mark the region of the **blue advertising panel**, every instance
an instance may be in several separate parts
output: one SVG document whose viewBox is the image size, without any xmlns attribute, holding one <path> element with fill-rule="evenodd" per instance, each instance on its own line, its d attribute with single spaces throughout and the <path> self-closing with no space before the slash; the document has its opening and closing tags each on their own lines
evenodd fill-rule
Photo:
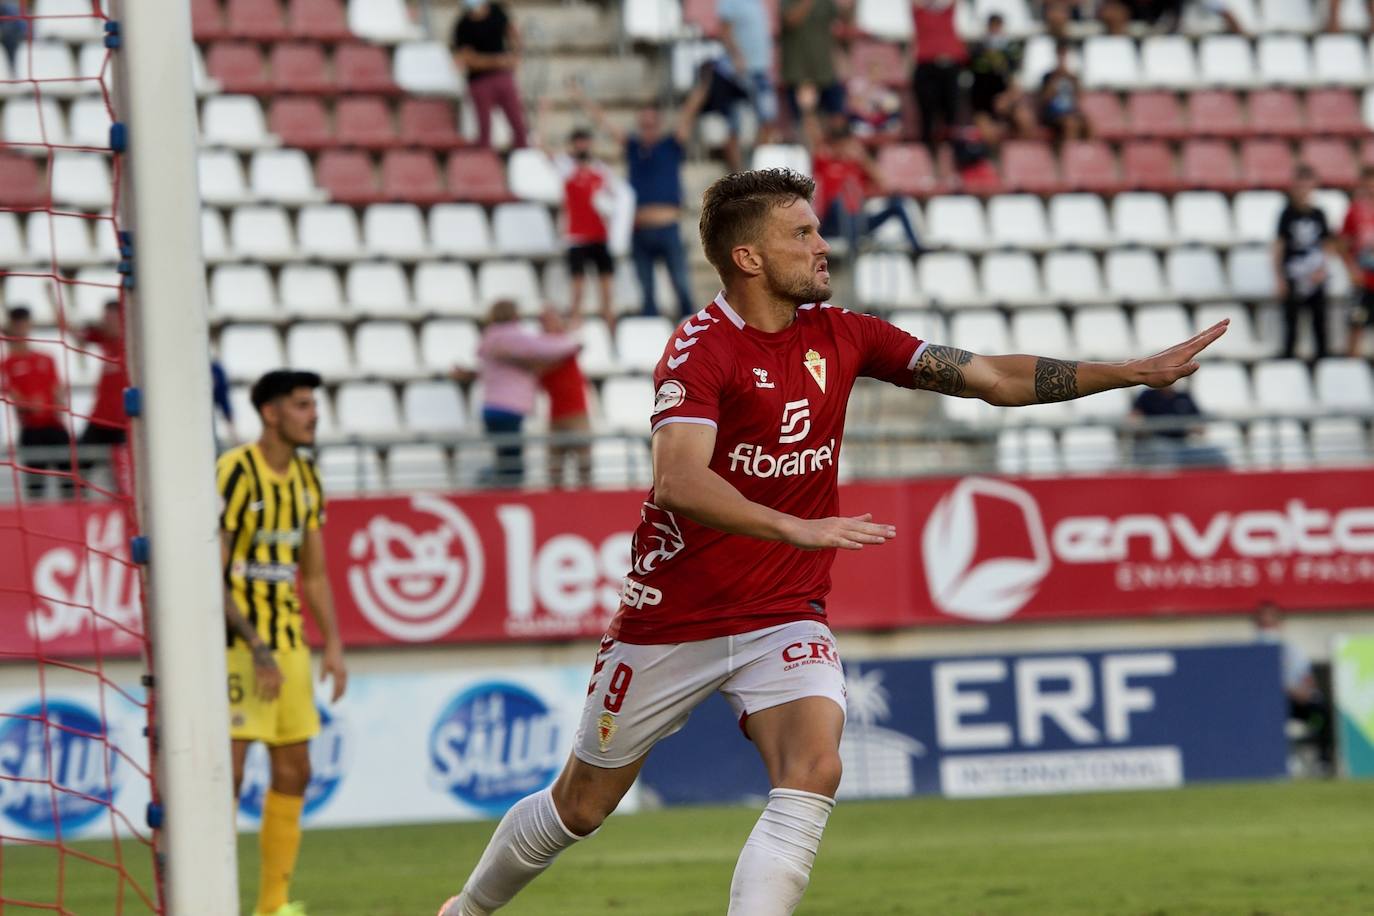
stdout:
<svg viewBox="0 0 1374 916">
<path fill-rule="evenodd" d="M 1285 712 L 1278 648 L 1272 645 L 1229 646 L 847 662 L 848 719 L 841 751 L 845 767 L 839 797 L 893 797 L 920 793 L 964 797 L 1166 787 L 1204 780 L 1277 778 L 1286 774 Z M 686 727 L 651 754 L 640 781 L 651 797 L 668 804 L 718 802 L 767 794 L 768 784 L 761 764 L 723 699 L 715 697 L 692 715 Z"/>
</svg>

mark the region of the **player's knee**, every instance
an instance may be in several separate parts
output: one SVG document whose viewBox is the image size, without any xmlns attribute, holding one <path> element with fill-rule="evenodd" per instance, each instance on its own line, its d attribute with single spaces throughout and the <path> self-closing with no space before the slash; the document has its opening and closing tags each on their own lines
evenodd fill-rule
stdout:
<svg viewBox="0 0 1374 916">
<path fill-rule="evenodd" d="M 789 761 L 779 781 L 780 786 L 814 793 L 833 798 L 837 792 L 841 779 L 843 766 L 839 753 L 832 749 L 802 756 L 793 761 Z"/>
<path fill-rule="evenodd" d="M 600 827 L 615 806 L 607 807 L 604 801 L 590 793 L 577 791 L 569 787 L 555 784 L 553 791 L 554 805 L 560 819 L 568 830 L 579 837 L 585 837 Z"/>
<path fill-rule="evenodd" d="M 299 759 L 279 760 L 273 767 L 271 777 L 272 789 L 279 793 L 291 795 L 303 795 L 309 784 L 312 773 L 308 757 L 303 756 Z"/>
</svg>

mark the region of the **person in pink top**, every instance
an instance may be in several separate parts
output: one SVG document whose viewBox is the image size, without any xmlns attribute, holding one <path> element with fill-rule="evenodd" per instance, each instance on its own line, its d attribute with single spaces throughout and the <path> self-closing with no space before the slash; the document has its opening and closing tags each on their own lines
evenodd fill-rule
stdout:
<svg viewBox="0 0 1374 916">
<path fill-rule="evenodd" d="M 566 335 L 544 333 L 527 329 L 520 321 L 515 303 L 510 300 L 500 300 L 493 304 L 478 348 L 479 366 L 478 378 L 483 390 L 482 424 L 489 435 L 498 436 L 493 480 L 497 485 L 518 486 L 524 481 L 523 447 L 515 437 L 520 433 L 525 417 L 533 410 L 541 372 L 579 352 L 581 344 Z"/>
<path fill-rule="evenodd" d="M 955 27 L 956 3 L 952 0 L 912 0 L 915 35 L 914 48 L 916 64 L 913 77 L 914 94 L 920 113 L 921 138 L 933 151 L 941 137 L 962 123 L 960 78 L 968 59 L 967 50 Z"/>
</svg>

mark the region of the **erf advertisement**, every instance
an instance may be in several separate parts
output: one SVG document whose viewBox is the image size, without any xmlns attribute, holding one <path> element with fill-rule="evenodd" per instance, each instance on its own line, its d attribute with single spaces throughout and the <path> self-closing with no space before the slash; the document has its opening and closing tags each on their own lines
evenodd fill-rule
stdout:
<svg viewBox="0 0 1374 916">
<path fill-rule="evenodd" d="M 839 792 L 841 798 L 891 797 L 918 794 L 975 797 L 1174 787 L 1191 781 L 1276 778 L 1286 775 L 1285 713 L 1278 649 L 1270 645 L 861 662 L 845 661 L 848 715 L 842 746 L 844 773 Z M 668 803 L 722 802 L 766 794 L 769 785 L 756 753 L 741 736 L 728 706 L 716 697 L 695 714 L 684 729 L 648 758 L 641 781 L 650 796 Z"/>
</svg>

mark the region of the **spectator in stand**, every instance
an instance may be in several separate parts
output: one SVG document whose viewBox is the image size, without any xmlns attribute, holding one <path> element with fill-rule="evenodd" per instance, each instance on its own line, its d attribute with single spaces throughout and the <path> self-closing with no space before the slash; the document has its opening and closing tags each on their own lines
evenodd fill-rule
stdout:
<svg viewBox="0 0 1374 916">
<path fill-rule="evenodd" d="M 1044 76 L 1039 95 L 1039 109 L 1041 123 L 1052 132 L 1058 142 L 1082 139 L 1088 135 L 1088 124 L 1078 104 L 1081 92 L 1080 80 L 1070 64 L 1072 45 L 1064 40 L 1056 43 L 1056 66 Z"/>
<path fill-rule="evenodd" d="M 686 254 L 679 230 L 682 208 L 681 168 L 694 121 L 705 101 L 708 88 L 705 82 L 699 82 L 688 97 L 677 117 L 672 134 L 663 133 L 661 113 L 654 105 L 641 108 L 637 116 L 637 132 L 628 134 L 614 125 L 601 108 L 590 101 L 575 80 L 569 88 L 572 96 L 597 126 L 624 149 L 630 187 L 634 192 L 636 206 L 631 244 L 631 253 L 641 291 L 642 310 L 645 315 L 660 315 L 653 267 L 658 260 L 666 265 L 676 296 L 680 314 L 684 319 L 694 312 Z"/>
<path fill-rule="evenodd" d="M 1347 211 L 1338 240 L 1338 245 L 1354 287 L 1349 318 L 1349 334 L 1348 355 L 1355 358 L 1361 355 L 1364 326 L 1374 324 L 1374 166 L 1365 166 L 1361 174 L 1361 181 Z"/>
<path fill-rule="evenodd" d="M 521 39 L 519 31 L 502 4 L 485 0 L 464 0 L 465 9 L 454 27 L 452 46 L 456 60 L 465 73 L 478 124 L 477 146 L 491 147 L 491 117 L 493 108 L 500 107 L 512 129 L 515 147 L 527 146 L 527 132 L 523 107 L 515 77 L 521 53 Z"/>
<path fill-rule="evenodd" d="M 124 325 L 121 305 L 117 299 L 105 303 L 102 320 L 87 327 L 81 334 L 81 341 L 98 346 L 102 352 L 102 367 L 96 387 L 96 395 L 87 425 L 80 437 L 79 444 L 83 446 L 117 446 L 127 442 L 127 419 L 123 404 L 123 392 L 130 384 L 125 355 Z"/>
<path fill-rule="evenodd" d="M 1315 173 L 1305 166 L 1298 169 L 1287 205 L 1280 215 L 1273 251 L 1276 290 L 1283 305 L 1284 335 L 1281 356 L 1288 359 L 1295 355 L 1300 316 L 1304 311 L 1309 314 L 1315 340 L 1315 355 L 1318 360 L 1327 356 L 1327 306 L 1328 254 L 1338 254 L 1324 212 L 1311 201 L 1316 187 Z"/>
<path fill-rule="evenodd" d="M 816 183 L 814 209 L 821 219 L 820 232 L 825 236 L 845 238 L 848 246 L 847 255 L 852 259 L 857 256 L 861 241 L 889 219 L 897 219 L 913 251 L 919 253 L 920 245 L 900 196 L 893 194 L 886 197 L 883 208 L 874 212 L 865 212 L 864 205 L 867 199 L 886 193 L 886 179 L 861 140 L 853 135 L 844 115 L 828 115 L 823 127 L 816 113 L 820 95 L 813 86 L 802 86 L 796 96 L 802 113 L 803 134 L 812 157 L 812 173 Z"/>
<path fill-rule="evenodd" d="M 1330 702 L 1317 683 L 1311 661 L 1301 647 L 1284 637 L 1282 611 L 1274 601 L 1263 601 L 1256 610 L 1255 619 L 1258 642 L 1276 644 L 1280 647 L 1283 683 L 1290 720 L 1298 720 L 1307 728 L 1308 739 L 1315 745 L 1325 776 L 1331 772 L 1334 750 L 1333 710 Z"/>
<path fill-rule="evenodd" d="M 915 31 L 914 50 L 916 63 L 913 78 L 914 95 L 919 109 L 922 140 L 933 150 L 946 135 L 962 123 L 962 113 L 960 80 L 968 59 L 967 49 L 957 32 L 955 24 L 956 0 L 912 0 Z"/>
<path fill-rule="evenodd" d="M 1204 416 L 1187 390 L 1179 384 L 1165 389 L 1143 389 L 1133 404 L 1131 418 L 1142 424 L 1136 435 L 1135 456 L 1137 463 L 1146 466 L 1225 467 L 1229 462 L 1224 452 L 1213 446 L 1196 443 L 1201 431 L 1200 422 Z"/>
<path fill-rule="evenodd" d="M 1173 33 L 1179 31 L 1182 21 L 1186 0 L 1105 0 L 1100 7 L 1099 16 L 1109 34 L 1118 35 L 1129 34 L 1131 23 L 1138 23 L 1152 27 L 1157 32 Z M 1198 4 L 1204 11 L 1220 18 L 1225 28 L 1232 33 L 1244 35 L 1245 29 L 1224 0 L 1197 0 Z M 1333 6 L 1339 7 L 1340 1 L 1336 0 Z"/>
<path fill-rule="evenodd" d="M 787 89 L 789 108 L 794 120 L 801 119 L 796 92 L 801 86 L 809 84 L 818 88 L 820 109 L 827 114 L 838 114 L 845 110 L 844 87 L 839 79 L 835 59 L 837 50 L 834 32 L 836 25 L 849 19 L 852 13 L 852 2 L 848 0 L 783 0 L 781 9 L 780 38 L 782 80 Z"/>
<path fill-rule="evenodd" d="M 1006 35 L 1004 18 L 995 12 L 988 17 L 984 38 L 973 44 L 970 50 L 969 66 L 972 76 L 969 98 L 973 121 L 983 136 L 996 143 L 1009 134 L 1030 135 L 1036 130 L 1033 106 L 1028 104 L 1016 78 L 1022 64 L 1024 44 Z"/>
<path fill-rule="evenodd" d="M 883 59 L 874 54 L 863 59 L 864 72 L 852 74 L 846 83 L 846 110 L 851 130 L 859 137 L 891 136 L 895 137 L 901 133 L 903 126 L 901 119 L 902 97 L 886 80 L 891 75 L 883 73 Z"/>
<path fill-rule="evenodd" d="M 65 472 L 61 477 L 60 491 L 65 498 L 73 494 L 70 454 L 65 458 L 59 453 L 62 447 L 70 447 L 70 437 L 62 416 L 66 409 L 55 361 L 50 355 L 34 349 L 30 341 L 33 330 L 30 310 L 22 306 L 9 310 L 4 342 L 4 355 L 0 362 L 0 389 L 15 409 L 20 429 L 19 458 L 26 467 L 35 470 Z M 24 485 L 27 497 L 32 500 L 43 499 L 46 489 L 46 475 L 26 474 Z"/>
<path fill-rule="evenodd" d="M 744 89 L 754 110 L 758 126 L 757 142 L 768 143 L 774 136 L 778 114 L 777 97 L 771 74 L 773 65 L 774 49 L 770 19 L 762 0 L 718 0 L 717 17 L 720 23 L 720 37 L 727 53 L 715 63 L 725 77 L 731 78 Z M 727 160 L 732 158 L 731 143 L 736 147 L 732 157 L 740 162 L 738 147 L 740 134 L 738 108 L 732 105 L 727 115 L 731 128 L 726 151 Z"/>
<path fill-rule="evenodd" d="M 587 382 L 579 366 L 577 354 L 573 353 L 560 361 L 548 366 L 540 377 L 540 385 L 549 398 L 549 426 L 554 438 L 549 447 L 549 475 L 551 485 L 572 488 L 589 485 L 591 477 L 590 423 L 586 391 Z M 565 318 L 551 306 L 546 306 L 540 319 L 545 335 L 564 335 L 569 330 Z M 567 467 L 569 458 L 574 459 L 571 474 Z"/>
<path fill-rule="evenodd" d="M 519 486 L 524 480 L 523 447 L 518 439 L 524 420 L 533 410 L 540 374 L 578 352 L 581 344 L 564 335 L 529 331 L 521 324 L 515 302 L 501 299 L 492 305 L 478 348 L 479 366 L 478 380 L 482 386 L 483 402 L 482 415 L 485 432 L 498 438 L 492 481 L 499 486 Z M 456 369 L 455 378 L 465 378 L 468 374 Z"/>
</svg>

